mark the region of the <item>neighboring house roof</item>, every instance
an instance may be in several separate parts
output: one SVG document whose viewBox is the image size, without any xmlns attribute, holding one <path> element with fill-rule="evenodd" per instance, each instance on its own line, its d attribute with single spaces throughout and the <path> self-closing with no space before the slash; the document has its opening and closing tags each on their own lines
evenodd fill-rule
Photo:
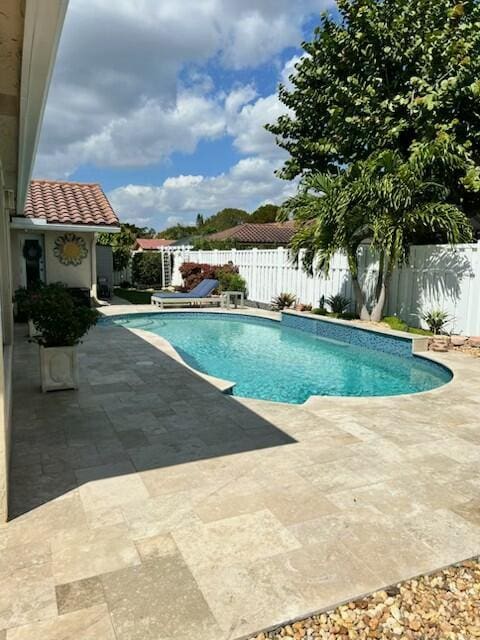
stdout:
<svg viewBox="0 0 480 640">
<path fill-rule="evenodd" d="M 152 250 L 156 250 L 160 248 L 165 246 L 169 246 L 173 244 L 173 241 L 161 238 L 154 239 L 142 238 L 137 238 L 134 245 L 134 249 Z"/>
<path fill-rule="evenodd" d="M 212 240 L 233 240 L 241 243 L 252 244 L 288 244 L 295 232 L 293 220 L 283 223 L 244 223 L 223 231 L 209 235 L 208 238 Z"/>
<path fill-rule="evenodd" d="M 46 220 L 47 224 L 57 224 L 94 226 L 119 226 L 119 220 L 99 184 L 46 180 L 32 180 L 27 195 L 24 212 L 25 218 Z"/>
</svg>

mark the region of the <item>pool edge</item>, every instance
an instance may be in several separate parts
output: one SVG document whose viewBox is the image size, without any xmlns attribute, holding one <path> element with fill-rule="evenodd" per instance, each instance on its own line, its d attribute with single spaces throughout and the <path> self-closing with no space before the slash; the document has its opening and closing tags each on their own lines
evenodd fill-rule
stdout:
<svg viewBox="0 0 480 640">
<path fill-rule="evenodd" d="M 147 330 L 123 327 L 134 333 L 159 350 L 173 358 L 191 371 L 211 384 L 223 395 L 228 395 L 237 400 L 249 400 L 291 406 L 305 407 L 311 409 L 320 402 L 341 398 L 348 401 L 372 401 L 391 398 L 405 398 L 416 397 L 428 394 L 439 393 L 455 381 L 457 375 L 453 368 L 439 359 L 439 354 L 433 354 L 429 352 L 415 352 L 413 346 L 414 340 L 423 340 L 423 336 L 412 336 L 401 332 L 385 330 L 378 331 L 369 327 L 352 326 L 350 321 L 328 318 L 329 322 L 345 325 L 360 330 L 400 338 L 405 341 L 411 341 L 412 345 L 411 357 L 424 359 L 441 367 L 450 373 L 451 378 L 440 386 L 428 390 L 402 394 L 374 396 L 312 395 L 303 403 L 292 403 L 239 396 L 233 396 L 232 391 L 237 383 L 212 376 L 196 369 L 187 363 L 168 340 Z M 283 313 L 306 317 L 306 314 L 289 310 L 275 313 L 276 317 L 272 317 L 272 312 L 249 308 L 247 313 L 245 309 L 221 309 L 217 310 L 207 309 L 181 309 L 155 310 L 150 307 L 146 309 L 131 309 L 127 307 L 118 313 L 102 314 L 105 319 L 110 319 L 133 315 L 150 315 L 180 313 L 208 313 L 218 315 L 231 315 L 267 319 L 280 322 Z M 318 320 L 324 319 L 309 314 L 307 319 Z M 143 308 L 147 305 L 136 305 Z"/>
</svg>

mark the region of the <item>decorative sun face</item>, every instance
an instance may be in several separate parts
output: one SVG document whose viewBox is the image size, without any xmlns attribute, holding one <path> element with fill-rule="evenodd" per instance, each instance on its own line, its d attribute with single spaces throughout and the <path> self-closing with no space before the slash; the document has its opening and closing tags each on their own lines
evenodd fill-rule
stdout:
<svg viewBox="0 0 480 640">
<path fill-rule="evenodd" d="M 88 253 L 87 247 L 84 239 L 72 233 L 66 233 L 62 236 L 60 236 L 55 240 L 54 249 L 54 256 L 64 265 L 70 265 L 77 266 L 81 264 L 83 260 L 87 257 Z"/>
</svg>

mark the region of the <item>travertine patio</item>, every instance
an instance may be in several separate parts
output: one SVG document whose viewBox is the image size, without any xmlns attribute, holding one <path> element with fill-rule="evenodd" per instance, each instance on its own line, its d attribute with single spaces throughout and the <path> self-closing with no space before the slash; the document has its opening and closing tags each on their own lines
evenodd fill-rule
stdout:
<svg viewBox="0 0 480 640">
<path fill-rule="evenodd" d="M 480 553 L 480 369 L 478 361 L 460 354 L 448 354 L 442 359 L 455 369 L 455 380 L 441 390 L 415 396 L 379 399 L 321 399 L 307 408 L 225 397 L 208 383 L 136 335 L 121 327 L 96 327 L 81 347 L 81 391 L 40 394 L 37 350 L 19 333 L 17 341 L 10 523 L 0 528 L 1 559 L 0 637 L 9 640 L 211 640 L 234 639 L 398 581 Z"/>
</svg>

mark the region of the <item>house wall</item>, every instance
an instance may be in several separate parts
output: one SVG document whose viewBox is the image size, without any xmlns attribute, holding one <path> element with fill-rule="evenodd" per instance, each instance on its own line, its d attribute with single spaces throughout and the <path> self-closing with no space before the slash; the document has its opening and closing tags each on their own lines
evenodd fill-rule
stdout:
<svg viewBox="0 0 480 640">
<path fill-rule="evenodd" d="M 79 266 L 69 265 L 63 265 L 54 254 L 54 248 L 56 239 L 63 235 L 61 232 L 47 232 L 45 235 L 45 249 L 46 275 L 47 283 L 58 282 L 62 282 L 72 287 L 86 287 L 91 289 L 93 284 L 92 255 L 95 260 L 95 252 L 92 253 L 92 241 L 94 242 L 94 233 L 78 233 L 74 234 L 84 239 L 89 253 Z"/>
<path fill-rule="evenodd" d="M 95 264 L 96 257 L 95 250 L 95 237 L 94 232 L 74 234 L 84 239 L 89 253 L 79 266 L 69 265 L 63 265 L 54 254 L 55 240 L 63 235 L 63 232 L 46 232 L 41 234 L 44 240 L 44 254 L 46 283 L 62 282 L 69 286 L 89 288 L 94 296 L 96 287 Z M 19 230 L 12 230 L 12 265 L 14 288 L 24 286 L 24 260 L 22 252 L 22 243 L 25 237 L 31 237 L 32 233 Z"/>
<path fill-rule="evenodd" d="M 24 17 L 24 3 L 13 0 L 2 0 L 0 7 L 0 184 L 0 523 L 7 519 L 8 487 L 8 473 L 10 453 L 12 362 L 13 338 L 13 325 L 11 296 L 12 288 L 9 237 L 9 213 L 5 196 L 8 189 L 9 206 L 13 206 L 11 200 L 17 189 L 18 165 L 19 108 L 20 78 L 19 49 L 23 38 Z"/>
<path fill-rule="evenodd" d="M 8 510 L 8 474 L 10 455 L 11 427 L 12 397 L 12 364 L 13 342 L 13 323 L 11 297 L 12 293 L 11 278 L 9 236 L 8 230 L 9 224 L 9 217 L 5 206 L 4 189 L 4 181 L 1 156 L 0 158 L 0 522 L 6 521 Z"/>
</svg>

